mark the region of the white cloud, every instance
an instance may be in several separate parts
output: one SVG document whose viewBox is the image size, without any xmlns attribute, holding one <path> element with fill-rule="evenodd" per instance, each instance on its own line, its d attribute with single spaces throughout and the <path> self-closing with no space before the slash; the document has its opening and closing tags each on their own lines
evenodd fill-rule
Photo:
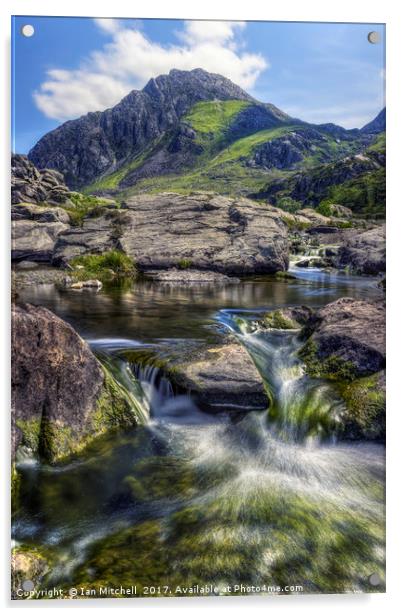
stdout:
<svg viewBox="0 0 402 616">
<path fill-rule="evenodd" d="M 136 27 L 130 27 L 114 19 L 95 19 L 95 24 L 112 39 L 100 49 L 92 52 L 77 69 L 70 70 L 52 69 L 47 72 L 47 78 L 33 95 L 37 106 L 46 116 L 60 121 L 73 118 L 88 112 L 103 110 L 114 105 L 131 90 L 142 88 L 150 78 L 169 72 L 173 68 L 188 70 L 199 68 L 224 75 L 245 89 L 252 88 L 261 72 L 269 67 L 268 61 L 261 55 L 244 51 L 241 33 L 247 25 L 241 22 L 229 22 L 193 21 L 185 22 L 183 30 L 176 33 L 178 45 L 162 45 L 149 39 Z"/>
</svg>

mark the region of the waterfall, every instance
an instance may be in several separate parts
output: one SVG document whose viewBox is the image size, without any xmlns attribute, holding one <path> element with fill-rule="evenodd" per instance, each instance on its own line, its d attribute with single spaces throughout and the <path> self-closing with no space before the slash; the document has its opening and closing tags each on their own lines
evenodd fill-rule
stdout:
<svg viewBox="0 0 402 616">
<path fill-rule="evenodd" d="M 241 316 L 230 311 L 222 311 L 218 319 L 231 331 L 249 352 L 266 384 L 270 399 L 270 405 L 268 416 L 270 426 L 276 435 L 291 441 L 300 441 L 309 438 L 334 438 L 339 415 L 343 408 L 343 404 L 333 387 L 328 383 L 320 379 L 313 379 L 306 374 L 303 363 L 296 353 L 302 346 L 297 330 L 266 329 L 259 326 L 258 315 L 247 313 Z"/>
</svg>

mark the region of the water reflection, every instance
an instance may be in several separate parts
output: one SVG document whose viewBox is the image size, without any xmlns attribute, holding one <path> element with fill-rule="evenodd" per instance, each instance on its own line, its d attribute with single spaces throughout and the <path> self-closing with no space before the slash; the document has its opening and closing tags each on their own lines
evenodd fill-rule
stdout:
<svg viewBox="0 0 402 616">
<path fill-rule="evenodd" d="M 203 338 L 208 337 L 215 313 L 222 309 L 273 309 L 287 305 L 308 304 L 312 306 L 321 306 L 342 296 L 361 298 L 377 298 L 381 296 L 376 280 L 358 277 L 328 274 L 317 270 L 293 271 L 298 279 L 290 282 L 279 281 L 272 277 L 259 277 L 243 280 L 240 284 L 216 287 L 206 284 L 194 286 L 174 286 L 145 281 L 134 283 L 130 290 L 118 288 L 104 289 L 100 292 L 79 292 L 72 290 L 59 290 L 53 285 L 41 285 L 24 288 L 20 293 L 20 300 L 47 307 L 69 322 L 86 338 L 117 337 L 148 341 L 164 338 Z"/>
</svg>

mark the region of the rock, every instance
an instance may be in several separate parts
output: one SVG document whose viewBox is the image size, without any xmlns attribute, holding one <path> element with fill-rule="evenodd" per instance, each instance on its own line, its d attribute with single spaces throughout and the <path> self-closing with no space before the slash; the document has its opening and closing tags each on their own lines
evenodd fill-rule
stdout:
<svg viewBox="0 0 402 616">
<path fill-rule="evenodd" d="M 39 222 L 35 220 L 14 220 L 12 224 L 12 240 L 11 244 L 12 250 L 11 255 L 13 260 L 28 260 L 38 262 L 50 262 L 52 258 L 57 236 L 64 231 L 69 230 L 69 225 L 59 222 Z"/>
<path fill-rule="evenodd" d="M 376 275 L 385 272 L 386 262 L 386 252 L 385 225 L 381 225 L 367 231 L 355 233 L 348 238 L 344 244 L 340 246 L 336 262 L 337 267 L 341 269 L 348 268 L 352 273 L 367 275 Z"/>
<path fill-rule="evenodd" d="M 172 193 L 162 193 L 155 195 L 144 195 L 128 198 L 122 210 L 111 212 L 95 220 L 87 218 L 81 228 L 71 229 L 59 236 L 54 253 L 54 263 L 64 263 L 79 255 L 90 253 L 99 253 L 114 249 L 121 250 L 133 258 L 139 269 L 144 271 L 155 269 L 187 268 L 233 274 L 270 273 L 286 270 L 288 265 L 287 227 L 275 212 L 247 199 L 223 197 L 208 193 L 198 193 L 188 196 Z"/>
<path fill-rule="evenodd" d="M 193 349 L 190 356 L 184 357 L 180 354 L 175 358 L 170 360 L 166 366 L 169 378 L 175 385 L 191 394 L 197 405 L 204 410 L 216 413 L 224 411 L 244 412 L 255 410 L 263 410 L 267 408 L 269 403 L 263 381 L 248 352 L 239 343 L 227 343 L 229 344 L 206 345 L 197 349 Z"/>
<path fill-rule="evenodd" d="M 353 211 L 349 208 L 345 206 L 338 204 L 329 204 L 328 207 L 330 211 L 332 216 L 334 216 L 338 218 L 342 218 L 349 219 L 353 217 Z"/>
<path fill-rule="evenodd" d="M 88 279 L 90 280 L 86 280 L 82 281 L 82 285 L 84 288 L 88 288 L 100 290 L 102 287 L 102 282 L 97 279 Z"/>
<path fill-rule="evenodd" d="M 34 220 L 38 222 L 60 222 L 69 225 L 70 221 L 70 217 L 66 211 L 58 206 L 50 207 L 40 206 L 33 204 L 14 204 L 11 209 L 11 218 L 13 221 L 24 220 Z"/>
<path fill-rule="evenodd" d="M 320 225 L 324 226 L 330 224 L 331 220 L 330 218 L 321 214 L 312 208 L 304 208 L 297 211 L 297 216 L 302 216 L 303 218 L 308 220 L 311 224 L 316 225 Z"/>
<path fill-rule="evenodd" d="M 70 326 L 47 309 L 28 305 L 13 305 L 12 316 L 12 428 L 15 455 L 20 450 L 28 449 L 32 454 L 40 456 L 49 461 L 54 462 L 80 450 L 92 440 L 112 427 L 135 425 L 139 420 L 123 390 L 100 364 L 92 353 L 89 347 Z"/>
<path fill-rule="evenodd" d="M 220 273 L 211 271 L 203 271 L 191 269 L 180 270 L 176 268 L 164 271 L 152 271 L 147 273 L 147 276 L 158 282 L 177 284 L 212 284 L 216 285 L 235 284 L 239 283 L 241 279 L 234 277 L 230 277 Z"/>
<path fill-rule="evenodd" d="M 339 229 L 335 226 L 325 225 L 317 225 L 309 228 L 306 232 L 313 235 L 326 234 L 333 234 L 338 233 Z"/>
<path fill-rule="evenodd" d="M 309 336 L 300 353 L 306 363 L 308 371 L 314 376 L 326 376 L 347 380 L 369 375 L 384 369 L 385 363 L 385 308 L 382 302 L 373 303 L 349 298 L 342 298 L 318 310 L 306 325 L 304 333 Z"/>
<path fill-rule="evenodd" d="M 37 548 L 31 547 L 27 545 L 23 545 L 13 548 L 11 555 L 12 591 L 12 598 L 18 600 L 27 598 L 24 592 L 23 582 L 29 581 L 33 583 L 33 588 L 37 589 L 46 574 L 51 571 L 51 560 L 47 554 Z"/>
<path fill-rule="evenodd" d="M 385 442 L 386 414 L 386 406 L 385 371 L 381 371 L 367 377 L 359 378 L 348 383 L 342 383 L 339 387 L 339 392 L 345 403 L 345 408 L 340 414 L 338 432 L 338 437 L 350 440 L 373 440 Z"/>
<path fill-rule="evenodd" d="M 64 182 L 63 175 L 57 171 L 49 169 L 39 170 L 34 165 L 26 156 L 16 154 L 12 156 L 11 165 L 11 198 L 12 204 L 23 203 L 30 203 L 34 204 L 43 203 L 52 204 L 56 205 L 66 203 L 73 205 L 69 200 L 70 194 L 68 189 Z"/>
<path fill-rule="evenodd" d="M 307 127 L 304 129 L 298 129 L 280 137 L 272 139 L 254 149 L 253 156 L 247 161 L 247 165 L 253 167 L 261 167 L 265 169 L 270 169 L 274 168 L 283 169 L 291 169 L 306 156 L 314 151 L 316 143 L 325 142 L 325 137 L 318 131 Z"/>
<path fill-rule="evenodd" d="M 81 290 L 83 287 L 84 286 L 82 281 L 77 281 L 79 282 L 75 282 L 67 283 L 66 285 L 67 287 L 72 289 Z"/>
<path fill-rule="evenodd" d="M 386 110 L 384 107 L 375 118 L 370 122 L 361 128 L 360 131 L 363 133 L 377 134 L 381 132 L 385 131 L 386 125 Z"/>
<path fill-rule="evenodd" d="M 16 269 L 23 271 L 24 270 L 33 270 L 38 268 L 39 267 L 37 263 L 36 262 L 25 260 L 27 261 L 22 261 L 16 264 Z"/>
<path fill-rule="evenodd" d="M 161 348 L 147 353 L 142 350 L 131 350 L 126 354 L 128 361 L 137 366 L 154 365 L 168 378 L 177 392 L 190 394 L 194 401 L 201 410 L 212 413 L 230 412 L 232 414 L 268 409 L 269 401 L 263 380 L 248 352 L 232 337 L 218 335 L 214 343 L 187 340 L 170 345 L 165 345 Z"/>
<path fill-rule="evenodd" d="M 285 329 L 285 330 L 292 329 L 300 329 L 308 323 L 312 317 L 314 311 L 310 308 L 305 306 L 299 306 L 297 307 L 290 307 L 278 309 L 265 314 L 262 321 L 259 321 L 259 326 L 264 328 Z"/>
</svg>

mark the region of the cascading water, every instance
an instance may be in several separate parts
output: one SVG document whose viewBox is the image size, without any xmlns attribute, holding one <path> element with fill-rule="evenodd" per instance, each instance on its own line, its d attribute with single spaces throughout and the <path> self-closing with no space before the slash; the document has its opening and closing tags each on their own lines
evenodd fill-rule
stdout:
<svg viewBox="0 0 402 616">
<path fill-rule="evenodd" d="M 384 447 L 378 444 L 337 442 L 331 439 L 341 406 L 330 384 L 307 377 L 297 353 L 299 343 L 296 331 L 265 330 L 258 326 L 259 312 L 232 308 L 218 311 L 217 322 L 229 329 L 248 350 L 267 385 L 271 399 L 269 411 L 254 411 L 232 421 L 228 413 L 216 416 L 201 412 L 188 395 L 177 395 L 161 370 L 151 362 L 127 362 L 127 350 L 149 347 L 153 341 L 139 342 L 109 337 L 89 341 L 97 355 L 132 399 L 133 407 L 143 417 L 143 425 L 123 432 L 110 434 L 99 440 L 78 460 L 64 466 L 28 465 L 21 469 L 22 508 L 16 514 L 14 535 L 18 542 L 43 548 L 52 560 L 52 571 L 43 584 L 97 588 L 101 582 L 115 587 L 136 584 L 140 593 L 146 585 L 170 585 L 216 584 L 222 593 L 226 584 L 302 585 L 305 592 L 363 591 L 369 588 L 368 577 L 383 570 L 384 558 L 383 504 L 384 500 Z M 320 301 L 324 283 L 300 287 L 302 296 Z M 289 305 L 289 300 L 281 294 L 295 292 L 296 285 L 278 286 L 277 298 Z M 237 306 L 242 294 L 235 290 Z"/>
<path fill-rule="evenodd" d="M 297 353 L 303 343 L 298 339 L 299 330 L 266 329 L 260 326 L 261 314 L 245 313 L 241 314 L 230 311 L 222 311 L 218 319 L 234 333 L 251 355 L 265 382 L 270 394 L 269 418 L 276 433 L 291 440 L 303 440 L 308 437 L 334 437 L 338 418 L 343 406 L 333 387 L 318 379 L 312 379 L 305 373 L 302 361 L 298 358 Z"/>
</svg>

